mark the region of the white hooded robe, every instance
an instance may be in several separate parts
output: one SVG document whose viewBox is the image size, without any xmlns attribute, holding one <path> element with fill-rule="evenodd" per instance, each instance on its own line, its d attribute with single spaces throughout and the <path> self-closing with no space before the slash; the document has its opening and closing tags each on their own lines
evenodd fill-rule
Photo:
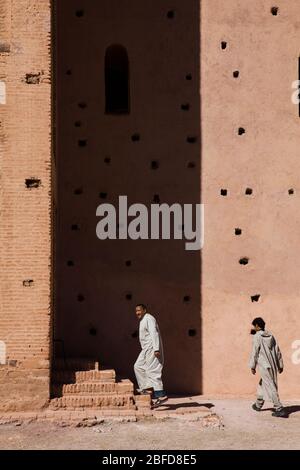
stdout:
<svg viewBox="0 0 300 470">
<path fill-rule="evenodd" d="M 163 347 L 160 332 L 155 318 L 147 312 L 140 321 L 139 330 L 139 338 L 142 349 L 134 365 L 134 369 L 139 388 L 141 390 L 153 387 L 154 391 L 158 391 L 163 390 L 162 375 L 162 371 L 164 359 L 163 354 Z M 160 351 L 160 358 L 157 358 L 154 353 L 156 351 Z"/>
</svg>

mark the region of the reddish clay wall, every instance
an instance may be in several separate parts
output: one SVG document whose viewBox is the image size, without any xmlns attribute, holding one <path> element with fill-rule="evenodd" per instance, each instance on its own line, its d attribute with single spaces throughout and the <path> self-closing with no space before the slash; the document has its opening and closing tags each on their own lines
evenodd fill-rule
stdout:
<svg viewBox="0 0 300 470">
<path fill-rule="evenodd" d="M 130 377 L 138 348 L 134 303 L 145 302 L 160 323 L 166 351 L 165 382 L 169 391 L 240 395 L 254 392 L 256 380 L 249 374 L 250 322 L 254 316 L 263 316 L 282 347 L 286 369 L 279 382 L 283 397 L 297 396 L 300 370 L 297 348 L 299 337 L 298 311 L 300 286 L 298 197 L 300 189 L 298 180 L 299 110 L 291 101 L 292 82 L 298 79 L 299 38 L 299 10 L 297 0 L 271 2 L 231 0 L 175 1 L 167 5 L 154 2 L 84 1 L 84 7 L 68 0 L 54 3 L 57 29 L 52 31 L 52 49 L 56 49 L 56 70 L 51 91 L 56 94 L 56 128 L 51 129 L 50 38 L 50 0 L 4 0 L 0 6 L 0 154 L 1 256 L 0 385 L 1 407 L 39 407 L 46 403 L 49 395 L 51 320 L 55 321 L 54 337 L 56 354 L 71 356 L 95 356 Z M 205 205 L 205 245 L 201 253 L 184 251 L 184 241 L 99 241 L 96 237 L 96 207 L 102 202 L 117 203 L 118 195 L 126 194 L 131 202 L 151 203 L 157 194 L 161 202 L 199 203 L 200 198 Z M 105 115 L 104 53 L 111 44 L 122 44 L 127 50 L 130 67 L 130 114 L 121 116 Z M 55 192 L 55 257 L 51 260 L 51 195 Z M 56 145 L 52 174 L 57 177 L 51 186 L 51 132 Z M 51 267 L 55 269 L 55 291 L 51 282 Z M 51 310 L 51 296 L 55 296 L 55 309 Z M 241 258 L 248 258 L 248 265 L 240 264 Z M 136 133 L 140 140 L 131 140 Z"/>
<path fill-rule="evenodd" d="M 296 0 L 274 2 L 255 0 L 251 2 L 208 0 L 202 2 L 201 21 L 202 70 L 201 77 L 202 119 L 202 192 L 206 207 L 205 230 L 205 244 L 202 255 L 203 377 L 204 392 L 242 394 L 254 391 L 257 380 L 248 371 L 248 361 L 251 339 L 248 332 L 252 318 L 262 315 L 268 327 L 276 336 L 284 354 L 285 372 L 280 378 L 281 396 L 296 396 L 299 392 L 300 366 L 299 355 L 292 345 L 300 337 L 299 324 L 300 261 L 297 253 L 300 239 L 299 184 L 299 107 L 291 102 L 292 82 L 298 79 L 300 3 Z M 250 258 L 247 265 L 238 264 L 242 257 Z M 227 196 L 220 195 L 220 189 L 227 189 Z M 260 295 L 258 302 L 250 300 L 256 294 Z M 271 11 L 271 7 L 279 7 L 275 16 Z M 240 127 L 245 129 L 244 135 L 237 134 Z M 247 188 L 253 189 L 251 195 L 244 194 Z M 235 235 L 236 227 L 242 230 L 241 235 Z M 221 48 L 221 42 L 227 42 L 226 50 Z M 233 75 L 233 71 L 240 71 L 237 79 Z"/>
<path fill-rule="evenodd" d="M 1 305 L 0 328 L 1 354 L 0 377 L 0 409 L 13 408 L 38 407 L 46 403 L 49 395 L 50 300 L 51 242 L 50 223 L 51 201 L 51 153 L 50 149 L 51 127 L 50 48 L 50 1 L 24 0 L 13 1 L 3 0 L 0 6 L 0 80 L 5 83 L 6 99 L 0 104 L 1 122 L 0 132 L 1 208 L 0 236 L 1 242 L 1 290 L 0 299 Z"/>
</svg>

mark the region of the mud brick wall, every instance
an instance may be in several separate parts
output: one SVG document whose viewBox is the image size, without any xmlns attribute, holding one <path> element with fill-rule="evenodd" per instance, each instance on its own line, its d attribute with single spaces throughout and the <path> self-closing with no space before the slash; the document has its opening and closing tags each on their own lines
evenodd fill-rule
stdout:
<svg viewBox="0 0 300 470">
<path fill-rule="evenodd" d="M 0 244 L 1 248 L 0 339 L 0 408 L 22 409 L 41 406 L 47 401 L 49 394 L 50 301 L 51 259 L 51 234 L 50 230 L 51 196 L 50 178 L 51 174 L 51 121 L 50 44 L 51 13 L 49 0 L 2 0 L 0 4 L 0 77 L 1 85 L 0 114 Z"/>
<path fill-rule="evenodd" d="M 159 321 L 165 344 L 165 381 L 169 391 L 219 393 L 238 395 L 254 392 L 256 380 L 249 373 L 247 365 L 251 339 L 249 335 L 250 321 L 256 316 L 263 316 L 278 339 L 284 355 L 286 370 L 279 383 L 284 397 L 297 395 L 300 374 L 299 341 L 300 274 L 299 151 L 299 108 L 291 102 L 292 82 L 299 78 L 299 0 L 225 0 L 181 1 L 165 2 L 104 0 L 100 3 L 92 0 L 55 2 L 57 27 L 52 36 L 52 46 L 57 45 L 57 81 L 50 90 L 50 0 L 2 0 L 0 6 L 0 247 L 1 251 L 0 382 L 1 406 L 30 407 L 45 404 L 49 394 L 50 322 L 55 321 L 54 339 L 63 340 L 67 356 L 95 356 L 130 377 L 138 348 L 133 308 L 136 302 L 146 302 Z M 120 241 L 99 242 L 95 235 L 95 209 L 100 202 L 116 202 L 120 194 L 128 195 L 130 202 L 205 203 L 205 244 L 201 254 L 185 252 L 182 242 Z M 112 44 L 120 44 L 129 54 L 130 114 L 119 116 L 105 113 L 105 53 Z M 57 222 L 54 240 L 56 258 L 51 260 L 51 190 L 57 190 Z M 57 137 L 57 178 L 51 189 L 51 135 Z M 57 94 L 57 133 L 51 130 L 50 105 L 52 92 Z M 55 309 L 51 310 L 51 267 L 55 267 Z"/>
<path fill-rule="evenodd" d="M 253 392 L 258 380 L 249 374 L 248 362 L 251 340 L 249 333 L 251 320 L 261 315 L 277 338 L 283 353 L 286 370 L 279 380 L 282 396 L 296 397 L 299 393 L 300 368 L 299 355 L 294 348 L 300 338 L 299 310 L 300 306 L 300 221 L 299 200 L 300 196 L 299 159 L 300 137 L 299 128 L 300 122 L 298 106 L 292 103 L 292 82 L 298 79 L 298 64 L 300 49 L 300 13 L 298 0 L 279 1 L 259 0 L 208 0 L 202 2 L 201 23 L 202 72 L 201 77 L 202 115 L 202 192 L 205 205 L 205 244 L 202 254 L 203 373 L 204 392 L 239 394 Z"/>
</svg>

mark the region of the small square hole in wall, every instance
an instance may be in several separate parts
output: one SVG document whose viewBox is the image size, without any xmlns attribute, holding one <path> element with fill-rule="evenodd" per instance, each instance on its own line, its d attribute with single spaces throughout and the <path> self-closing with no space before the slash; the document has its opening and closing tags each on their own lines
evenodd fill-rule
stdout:
<svg viewBox="0 0 300 470">
<path fill-rule="evenodd" d="M 249 258 L 245 257 L 244 257 L 240 259 L 239 262 L 241 265 L 247 265 L 249 262 Z"/>
<path fill-rule="evenodd" d="M 188 336 L 192 337 L 196 336 L 197 332 L 196 329 L 189 329 L 188 332 Z"/>
<path fill-rule="evenodd" d="M 190 169 L 194 169 L 196 167 L 196 163 L 194 162 L 188 162 L 187 167 Z"/>
<path fill-rule="evenodd" d="M 221 189 L 220 191 L 220 195 L 223 196 L 227 196 L 228 191 L 226 190 L 228 189 Z"/>
<path fill-rule="evenodd" d="M 130 267 L 132 264 L 131 260 L 127 260 L 125 263 L 126 267 Z"/>
<path fill-rule="evenodd" d="M 81 188 L 76 188 L 74 191 L 74 195 L 81 195 L 83 193 L 83 189 Z"/>
<path fill-rule="evenodd" d="M 39 179 L 33 178 L 29 178 L 25 180 L 25 184 L 27 189 L 36 189 L 40 187 L 41 185 L 41 180 Z"/>
<path fill-rule="evenodd" d="M 68 260 L 67 262 L 67 266 L 69 267 L 73 267 L 74 266 L 74 262 L 72 260 Z"/>
<path fill-rule="evenodd" d="M 79 102 L 78 105 L 79 108 L 84 109 L 88 106 L 87 105 L 85 102 Z"/>
<path fill-rule="evenodd" d="M 170 19 L 174 19 L 175 17 L 175 11 L 173 10 L 171 10 L 167 12 L 167 18 Z"/>
<path fill-rule="evenodd" d="M 221 49 L 224 50 L 227 48 L 227 42 L 226 41 L 222 41 L 221 44 Z"/>
<path fill-rule="evenodd" d="M 246 188 L 245 193 L 245 195 L 252 195 L 253 193 L 253 192 L 252 188 Z"/>
<path fill-rule="evenodd" d="M 153 197 L 153 201 L 154 203 L 159 204 L 160 202 L 160 198 L 158 194 L 155 194 Z"/>
<path fill-rule="evenodd" d="M 5 42 L 0 42 L 0 53 L 9 53 L 10 51 L 11 45 L 9 43 Z"/>
<path fill-rule="evenodd" d="M 159 167 L 159 162 L 157 161 L 152 161 L 151 164 L 151 169 L 154 170 L 158 169 Z"/>
<path fill-rule="evenodd" d="M 43 70 L 42 72 L 34 73 L 27 73 L 25 77 L 25 83 L 30 84 L 39 84 L 41 81 L 43 73 L 44 74 Z"/>
<path fill-rule="evenodd" d="M 84 16 L 84 10 L 80 9 L 81 10 L 77 10 L 75 13 L 76 17 L 81 18 Z"/>
<path fill-rule="evenodd" d="M 18 366 L 17 365 L 17 360 L 8 360 L 7 362 L 9 366 L 14 367 Z M 31 348 L 31 345 L 28 345 L 28 348 Z M 24 358 L 25 360 L 25 357 Z"/>
<path fill-rule="evenodd" d="M 186 140 L 187 142 L 192 144 L 197 142 L 197 137 L 195 136 L 188 136 Z"/>
<path fill-rule="evenodd" d="M 190 107 L 189 103 L 185 103 L 181 105 L 181 110 L 186 111 L 187 111 L 191 108 Z"/>
<path fill-rule="evenodd" d="M 239 76 L 239 71 L 237 70 L 233 72 L 233 76 L 234 78 L 238 78 Z"/>
<path fill-rule="evenodd" d="M 238 130 L 238 135 L 240 135 L 240 136 L 244 134 L 245 134 L 246 131 L 245 130 L 243 127 L 240 127 Z"/>
<path fill-rule="evenodd" d="M 189 295 L 185 295 L 183 298 L 183 301 L 186 303 L 190 302 L 191 298 Z"/>
<path fill-rule="evenodd" d="M 125 300 L 132 300 L 132 295 L 133 294 L 130 293 L 126 294 L 125 298 L 127 299 Z"/>
<path fill-rule="evenodd" d="M 235 228 L 235 235 L 239 236 L 240 235 L 242 234 L 242 229 L 238 228 Z"/>
<path fill-rule="evenodd" d="M 82 294 L 78 294 L 77 298 L 78 302 L 82 302 L 86 299 L 85 298 Z"/>
<path fill-rule="evenodd" d="M 258 302 L 260 298 L 260 295 L 258 294 L 254 294 L 256 295 L 252 295 L 251 298 L 251 302 Z"/>
<path fill-rule="evenodd" d="M 136 142 L 140 141 L 140 135 L 137 133 L 136 133 L 131 136 L 131 140 L 134 142 Z"/>
<path fill-rule="evenodd" d="M 110 165 L 111 161 L 111 158 L 109 157 L 105 157 L 104 159 L 104 163 L 108 165 Z"/>
<path fill-rule="evenodd" d="M 185 78 L 186 78 L 187 81 L 191 81 L 192 79 L 192 74 L 190 73 L 188 73 Z"/>
<path fill-rule="evenodd" d="M 77 127 L 81 127 L 82 124 L 81 121 L 75 121 L 74 126 Z"/>
<path fill-rule="evenodd" d="M 288 190 L 288 194 L 291 195 L 295 194 L 294 193 L 294 189 L 292 188 Z"/>
<path fill-rule="evenodd" d="M 72 224 L 71 226 L 71 230 L 74 231 L 78 231 L 79 229 L 79 225 L 75 224 Z"/>
<path fill-rule="evenodd" d="M 81 147 L 86 147 L 87 145 L 87 140 L 83 139 L 82 139 L 78 141 L 78 146 Z"/>
<path fill-rule="evenodd" d="M 132 338 L 137 338 L 138 336 L 138 331 L 136 330 L 131 334 Z"/>
<path fill-rule="evenodd" d="M 92 336 L 97 336 L 97 329 L 95 327 L 91 327 L 89 330 L 89 334 Z"/>
<path fill-rule="evenodd" d="M 273 16 L 277 16 L 279 12 L 279 8 L 275 6 L 274 5 L 271 9 L 271 13 Z"/>
<path fill-rule="evenodd" d="M 107 197 L 107 193 L 105 192 L 101 192 L 100 191 L 99 196 L 101 199 L 106 199 Z"/>
<path fill-rule="evenodd" d="M 72 72 L 69 68 L 66 72 L 66 75 L 70 75 L 68 76 L 72 75 Z"/>
</svg>

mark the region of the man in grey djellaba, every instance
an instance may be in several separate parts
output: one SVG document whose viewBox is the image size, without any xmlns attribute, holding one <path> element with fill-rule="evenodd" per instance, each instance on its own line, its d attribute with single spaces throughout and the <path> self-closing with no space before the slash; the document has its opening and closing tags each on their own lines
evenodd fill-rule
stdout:
<svg viewBox="0 0 300 470">
<path fill-rule="evenodd" d="M 261 411 L 264 404 L 265 400 L 269 400 L 273 402 L 275 410 L 271 416 L 288 418 L 288 416 L 279 398 L 278 391 L 277 372 L 282 373 L 284 366 L 281 351 L 275 338 L 270 331 L 265 330 L 265 323 L 263 319 L 259 317 L 254 319 L 252 323 L 253 327 L 251 331 L 253 335 L 253 345 L 249 365 L 253 374 L 255 375 L 257 367 L 261 377 L 257 389 L 257 397 L 256 401 L 251 407 L 256 411 Z"/>
</svg>

